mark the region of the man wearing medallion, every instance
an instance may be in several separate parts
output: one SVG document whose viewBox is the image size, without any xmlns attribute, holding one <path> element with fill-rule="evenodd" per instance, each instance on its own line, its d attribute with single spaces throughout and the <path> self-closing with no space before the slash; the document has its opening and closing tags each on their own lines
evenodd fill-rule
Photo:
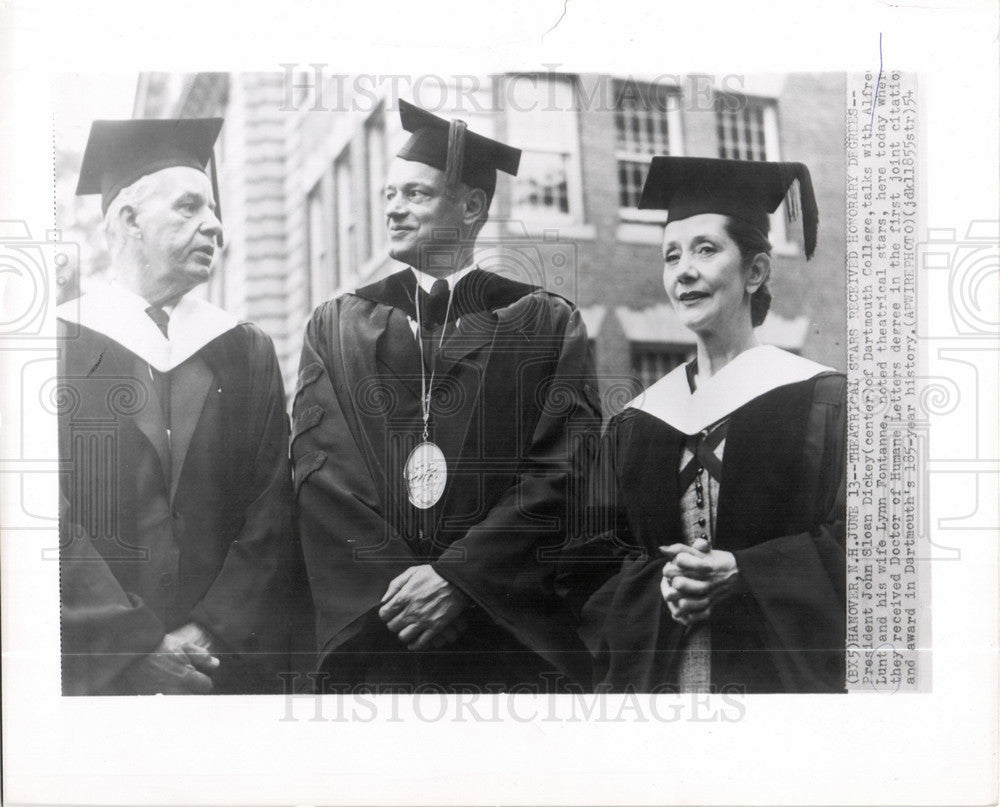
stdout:
<svg viewBox="0 0 1000 807">
<path fill-rule="evenodd" d="M 119 694 L 253 693 L 282 691 L 279 672 L 288 669 L 290 584 L 295 542 L 282 381 L 271 340 L 256 327 L 188 294 L 208 279 L 222 234 L 216 183 L 206 172 L 222 122 L 218 119 L 95 121 L 84 156 L 77 194 L 101 193 L 112 263 L 111 282 L 58 309 L 60 456 L 66 470 L 62 478 L 60 567 L 63 694 Z"/>
<path fill-rule="evenodd" d="M 307 329 L 293 411 L 292 455 L 303 546 L 317 613 L 319 663 L 328 690 L 363 685 L 379 690 L 428 686 L 483 691 L 546 687 L 545 676 L 560 668 L 585 678 L 587 656 L 551 591 L 555 551 L 567 533 L 568 489 L 600 417 L 592 359 L 580 313 L 564 298 L 476 267 L 472 256 L 477 236 L 486 220 L 498 170 L 515 175 L 521 152 L 400 101 L 402 127 L 412 134 L 389 168 L 385 200 L 390 255 L 409 268 L 319 306 Z"/>
</svg>

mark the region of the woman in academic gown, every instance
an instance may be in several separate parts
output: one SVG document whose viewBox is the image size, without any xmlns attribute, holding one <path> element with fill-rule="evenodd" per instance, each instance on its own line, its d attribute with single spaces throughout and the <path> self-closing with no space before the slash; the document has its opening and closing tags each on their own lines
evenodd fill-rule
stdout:
<svg viewBox="0 0 1000 807">
<path fill-rule="evenodd" d="M 817 215 L 808 169 L 802 164 L 654 157 L 639 207 L 669 210 L 664 236 L 664 286 L 678 319 L 696 335 L 697 357 L 659 380 L 609 422 L 590 489 L 595 502 L 587 535 L 573 546 L 560 583 L 580 616 L 580 631 L 594 656 L 597 689 L 650 691 L 837 692 L 844 690 L 845 595 L 844 518 L 845 378 L 831 369 L 757 341 L 754 330 L 765 318 L 770 303 L 768 218 L 798 178 L 807 258 L 814 252 Z"/>
</svg>

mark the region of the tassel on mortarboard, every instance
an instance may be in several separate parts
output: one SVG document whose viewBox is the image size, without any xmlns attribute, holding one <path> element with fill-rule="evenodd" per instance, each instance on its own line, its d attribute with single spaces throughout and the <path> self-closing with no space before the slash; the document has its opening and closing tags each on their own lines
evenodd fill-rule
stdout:
<svg viewBox="0 0 1000 807">
<path fill-rule="evenodd" d="M 813 256 L 817 244 L 818 208 L 810 173 L 807 167 L 801 163 L 793 163 L 799 187 L 798 197 L 801 202 L 802 229 L 804 238 L 804 249 L 807 260 Z"/>
<path fill-rule="evenodd" d="M 463 120 L 450 120 L 448 135 L 447 160 L 445 174 L 446 186 L 449 193 L 453 195 L 461 181 L 464 162 L 465 146 L 465 138 L 467 125 Z"/>
<path fill-rule="evenodd" d="M 800 188 L 798 180 L 795 180 L 789 188 L 785 196 L 784 203 L 785 206 L 786 220 L 789 224 L 795 223 L 799 220 L 800 212 L 799 196 Z"/>
<path fill-rule="evenodd" d="M 818 212 L 811 177 L 808 169 L 802 162 L 775 163 L 779 168 L 781 176 L 781 183 L 786 189 L 784 199 L 787 222 L 794 223 L 801 218 L 804 246 L 804 250 L 807 260 L 812 257 L 816 247 Z"/>
</svg>

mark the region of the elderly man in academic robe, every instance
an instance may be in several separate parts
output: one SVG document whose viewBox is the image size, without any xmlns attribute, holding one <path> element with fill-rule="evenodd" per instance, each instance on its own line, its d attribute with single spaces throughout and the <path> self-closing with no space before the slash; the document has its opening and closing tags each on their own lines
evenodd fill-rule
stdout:
<svg viewBox="0 0 1000 807">
<path fill-rule="evenodd" d="M 271 340 L 259 329 L 189 293 L 208 280 L 222 232 L 214 172 L 206 173 L 221 119 L 154 121 L 96 121 L 91 130 L 77 193 L 101 193 L 111 256 L 110 283 L 60 307 L 58 312 L 60 457 L 63 463 L 60 559 L 64 695 L 280 692 L 280 673 L 289 667 L 290 601 L 295 539 L 282 381 Z"/>
<path fill-rule="evenodd" d="M 524 691 L 557 687 L 561 671 L 587 679 L 589 658 L 552 592 L 555 555 L 568 530 L 572 481 L 601 419 L 587 334 L 578 310 L 564 298 L 475 265 L 472 251 L 494 193 L 497 170 L 516 174 L 520 151 L 467 130 L 462 121 L 446 121 L 402 101 L 401 125 L 412 134 L 389 169 L 385 201 L 390 255 L 408 268 L 319 306 L 307 328 L 293 413 L 292 452 L 303 548 L 317 612 L 319 667 L 327 690 L 365 686 L 384 692 L 392 687 Z"/>
</svg>

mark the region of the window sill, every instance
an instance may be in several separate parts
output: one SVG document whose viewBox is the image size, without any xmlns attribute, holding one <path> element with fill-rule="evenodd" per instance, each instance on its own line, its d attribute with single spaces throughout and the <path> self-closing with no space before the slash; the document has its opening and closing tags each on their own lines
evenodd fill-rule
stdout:
<svg viewBox="0 0 1000 807">
<path fill-rule="evenodd" d="M 596 228 L 592 225 L 579 223 L 539 222 L 525 221 L 510 221 L 505 224 L 501 237 L 507 239 L 514 237 L 537 239 L 545 241 L 580 240 L 594 240 L 596 236 Z"/>
<path fill-rule="evenodd" d="M 772 241 L 772 256 L 795 258 L 800 256 L 804 257 L 802 247 L 796 243 L 783 241 L 777 242 Z"/>
<path fill-rule="evenodd" d="M 663 227 L 662 222 L 620 222 L 615 231 L 615 238 L 617 242 L 623 243 L 661 245 L 663 238 Z"/>
</svg>

